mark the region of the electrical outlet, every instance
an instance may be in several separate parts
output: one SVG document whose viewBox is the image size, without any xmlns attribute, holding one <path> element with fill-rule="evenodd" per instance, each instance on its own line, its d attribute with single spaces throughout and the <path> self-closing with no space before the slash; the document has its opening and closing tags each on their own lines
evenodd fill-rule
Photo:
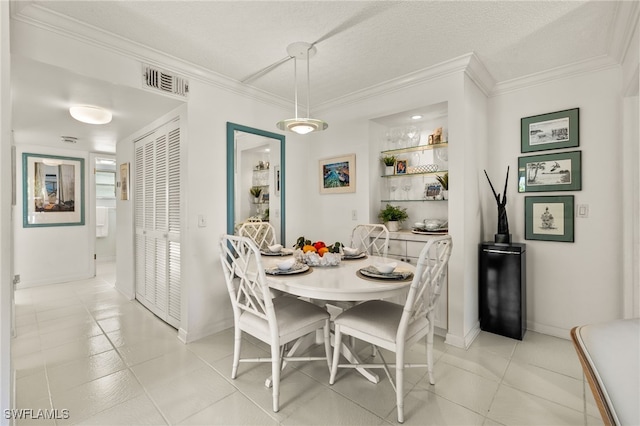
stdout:
<svg viewBox="0 0 640 426">
<path fill-rule="evenodd" d="M 20 279 L 20 274 L 16 274 L 14 277 L 14 284 L 16 284 L 20 283 L 21 277 Z"/>
<path fill-rule="evenodd" d="M 355 210 L 352 210 L 352 219 L 353 221 L 357 221 L 357 210 L 353 209 Z"/>
</svg>

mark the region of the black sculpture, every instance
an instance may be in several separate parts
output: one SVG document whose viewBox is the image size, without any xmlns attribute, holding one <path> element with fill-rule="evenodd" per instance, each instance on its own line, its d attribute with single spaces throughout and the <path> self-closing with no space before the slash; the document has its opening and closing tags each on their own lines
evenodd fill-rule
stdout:
<svg viewBox="0 0 640 426">
<path fill-rule="evenodd" d="M 500 198 L 500 194 L 497 194 L 490 180 L 486 170 L 484 170 L 486 176 L 488 180 L 497 203 L 498 213 L 498 231 L 494 238 L 496 243 L 505 243 L 509 244 L 511 241 L 511 236 L 509 232 L 509 228 L 506 209 L 507 198 L 506 195 L 509 171 L 509 167 L 508 165 L 504 189 L 502 196 L 502 201 Z"/>
</svg>

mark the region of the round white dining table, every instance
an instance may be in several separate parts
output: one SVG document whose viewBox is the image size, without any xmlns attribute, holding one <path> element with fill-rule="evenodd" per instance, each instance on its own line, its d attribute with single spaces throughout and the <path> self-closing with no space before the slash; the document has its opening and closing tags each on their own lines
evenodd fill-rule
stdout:
<svg viewBox="0 0 640 426">
<path fill-rule="evenodd" d="M 374 279 L 363 276 L 358 273 L 359 269 L 378 263 L 396 262 L 395 272 L 415 272 L 415 267 L 411 264 L 393 259 L 376 256 L 368 256 L 362 259 L 342 260 L 340 264 L 335 266 L 313 266 L 305 273 L 286 275 L 274 275 L 266 274 L 268 284 L 270 288 L 298 296 L 326 302 L 353 302 L 401 297 L 408 292 L 412 279 L 401 280 L 391 279 Z M 362 363 L 351 345 L 341 342 L 339 351 L 353 364 Z M 271 257 L 262 255 L 262 264 L 266 269 L 275 267 L 282 257 Z M 374 383 L 379 383 L 378 375 L 360 366 L 357 371 L 370 381 Z M 303 343 L 304 339 L 299 339 L 289 353 L 289 357 L 297 351 L 304 352 L 308 346 L 310 342 Z M 265 384 L 270 387 L 270 377 Z"/>
<path fill-rule="evenodd" d="M 402 295 L 408 291 L 412 280 L 395 280 L 375 279 L 362 276 L 357 273 L 359 269 L 378 263 L 397 262 L 396 271 L 415 272 L 415 267 L 409 263 L 377 256 L 368 256 L 362 259 L 342 260 L 338 266 L 312 266 L 309 271 L 300 274 L 282 275 L 266 275 L 269 287 L 301 297 L 330 301 L 362 301 L 391 298 Z M 287 257 L 275 257 L 261 256 L 264 268 L 271 268 Z"/>
</svg>

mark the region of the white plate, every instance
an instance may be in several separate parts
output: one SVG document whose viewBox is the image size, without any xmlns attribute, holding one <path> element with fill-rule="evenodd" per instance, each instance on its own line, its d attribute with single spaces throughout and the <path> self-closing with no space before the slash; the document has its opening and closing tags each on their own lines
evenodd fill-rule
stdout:
<svg viewBox="0 0 640 426">
<path fill-rule="evenodd" d="M 430 231 L 419 229 L 414 229 L 413 228 L 412 233 L 426 235 L 444 235 L 448 233 L 448 229 L 446 229 Z"/>
<path fill-rule="evenodd" d="M 290 249 L 284 249 L 284 248 L 280 250 L 282 251 L 277 252 L 265 251 L 261 251 L 261 255 L 268 256 L 287 256 L 293 254 L 293 251 Z"/>
<path fill-rule="evenodd" d="M 347 260 L 352 260 L 361 259 L 367 257 L 367 253 L 365 252 L 361 252 L 361 253 L 353 255 L 348 255 L 344 254 L 342 257 L 342 259 Z"/>
<path fill-rule="evenodd" d="M 359 271 L 361 274 L 367 277 L 380 279 L 393 280 L 404 280 L 409 278 L 413 276 L 413 272 L 401 271 L 394 271 L 388 274 L 383 274 L 378 271 L 372 266 L 367 266 L 369 267 L 361 268 Z"/>
<path fill-rule="evenodd" d="M 291 269 L 287 270 L 281 270 L 276 266 L 269 268 L 265 268 L 265 272 L 270 275 L 289 275 L 302 273 L 308 271 L 310 267 L 306 264 L 297 262 Z"/>
</svg>

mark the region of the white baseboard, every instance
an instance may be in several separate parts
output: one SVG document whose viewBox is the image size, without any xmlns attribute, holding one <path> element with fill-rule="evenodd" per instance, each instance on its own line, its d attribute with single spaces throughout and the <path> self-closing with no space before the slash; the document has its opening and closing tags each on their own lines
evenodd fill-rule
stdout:
<svg viewBox="0 0 640 426">
<path fill-rule="evenodd" d="M 472 328 L 464 337 L 451 334 L 452 333 L 447 333 L 445 337 L 445 343 L 455 347 L 465 349 L 469 348 L 472 343 L 480 332 L 480 328 L 479 321 L 477 321 Z"/>
<path fill-rule="evenodd" d="M 527 321 L 527 330 L 543 334 L 565 339 L 570 341 L 570 330 L 562 328 L 538 323 L 530 321 Z"/>
<path fill-rule="evenodd" d="M 211 325 L 205 328 L 195 330 L 191 330 L 187 331 L 181 327 L 178 331 L 178 337 L 183 343 L 187 344 L 208 336 L 219 332 L 227 329 L 234 326 L 233 318 Z"/>
<path fill-rule="evenodd" d="M 43 286 L 47 285 L 67 283 L 67 282 L 85 280 L 92 278 L 94 276 L 89 274 L 83 275 L 77 274 L 79 275 L 74 275 L 52 278 L 54 279 L 47 279 L 21 282 L 16 285 L 15 289 L 18 290 L 27 288 Z"/>
</svg>

